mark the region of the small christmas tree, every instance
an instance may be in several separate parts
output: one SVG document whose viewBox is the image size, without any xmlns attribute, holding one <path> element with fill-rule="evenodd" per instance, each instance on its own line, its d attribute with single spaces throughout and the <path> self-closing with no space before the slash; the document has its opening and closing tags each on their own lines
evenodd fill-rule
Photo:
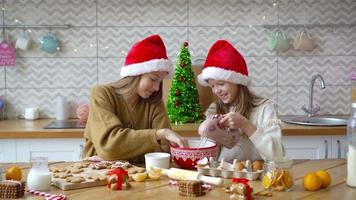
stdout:
<svg viewBox="0 0 356 200">
<path fill-rule="evenodd" d="M 171 122 L 178 123 L 200 122 L 204 117 L 202 110 L 199 103 L 199 97 L 198 92 L 196 86 L 194 73 L 192 69 L 190 55 L 188 48 L 188 43 L 184 42 L 183 46 L 181 47 L 171 87 L 169 91 L 167 104 L 168 114 Z"/>
</svg>

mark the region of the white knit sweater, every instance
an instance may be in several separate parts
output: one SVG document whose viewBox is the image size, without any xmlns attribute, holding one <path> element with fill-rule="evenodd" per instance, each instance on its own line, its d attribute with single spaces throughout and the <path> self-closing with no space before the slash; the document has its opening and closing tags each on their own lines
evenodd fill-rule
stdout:
<svg viewBox="0 0 356 200">
<path fill-rule="evenodd" d="M 277 117 L 275 106 L 272 101 L 268 100 L 263 103 L 252 110 L 250 118 L 251 123 L 256 126 L 257 130 L 249 137 L 241 131 L 241 135 L 240 139 L 234 148 L 229 149 L 225 147 L 220 147 L 219 159 L 220 161 L 223 157 L 225 161 L 231 162 L 235 159 L 240 161 L 247 160 L 255 161 L 254 160 L 262 160 L 272 159 L 276 157 L 284 156 L 284 150 L 281 139 L 281 132 L 280 121 Z M 216 103 L 212 103 L 207 110 L 205 114 L 208 117 L 217 113 L 217 108 Z M 229 110 L 230 112 L 235 111 L 235 107 L 230 107 Z"/>
</svg>

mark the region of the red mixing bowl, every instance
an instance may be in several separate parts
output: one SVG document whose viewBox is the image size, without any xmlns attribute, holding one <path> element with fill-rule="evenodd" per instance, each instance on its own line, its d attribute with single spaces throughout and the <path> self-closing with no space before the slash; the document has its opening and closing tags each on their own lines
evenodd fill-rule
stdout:
<svg viewBox="0 0 356 200">
<path fill-rule="evenodd" d="M 210 157 L 215 157 L 216 155 L 217 149 L 217 145 L 214 143 L 210 141 L 204 141 L 200 142 L 200 140 L 188 140 L 189 146 L 190 147 L 184 147 L 186 148 L 171 145 L 171 157 L 174 162 L 179 166 L 182 168 L 187 169 L 192 169 L 196 168 L 196 162 L 201 159 L 205 157 L 209 158 Z"/>
</svg>

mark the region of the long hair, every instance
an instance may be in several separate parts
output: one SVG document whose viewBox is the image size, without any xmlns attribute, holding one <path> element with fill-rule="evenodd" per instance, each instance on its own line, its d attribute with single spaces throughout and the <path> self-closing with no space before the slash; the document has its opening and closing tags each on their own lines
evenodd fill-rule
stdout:
<svg viewBox="0 0 356 200">
<path fill-rule="evenodd" d="M 130 98 L 137 94 L 136 92 L 140 81 L 141 79 L 141 75 L 137 76 L 131 76 L 125 77 L 117 81 L 110 84 L 114 89 L 117 94 L 125 96 L 129 98 Z M 147 99 L 142 99 L 145 101 L 147 101 L 151 103 L 156 103 L 162 100 L 162 82 L 161 82 L 159 90 L 155 92 Z"/>
<path fill-rule="evenodd" d="M 239 112 L 242 115 L 247 118 L 250 116 L 252 109 L 264 103 L 267 99 L 261 97 L 256 95 L 251 91 L 249 90 L 247 86 L 239 85 L 238 84 L 237 91 L 238 89 L 237 98 L 235 112 Z M 224 104 L 220 99 L 218 99 L 217 106 L 217 113 L 220 114 L 224 114 L 229 111 L 229 106 L 228 104 Z"/>
</svg>

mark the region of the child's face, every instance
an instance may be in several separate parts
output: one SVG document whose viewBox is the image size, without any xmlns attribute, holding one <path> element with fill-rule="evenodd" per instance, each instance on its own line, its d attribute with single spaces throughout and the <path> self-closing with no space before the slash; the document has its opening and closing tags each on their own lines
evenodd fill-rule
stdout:
<svg viewBox="0 0 356 200">
<path fill-rule="evenodd" d="M 212 90 L 212 91 L 223 103 L 228 104 L 233 102 L 236 100 L 238 91 L 238 86 L 235 84 L 228 82 L 220 80 L 210 79 L 208 79 L 208 83 Z"/>
<path fill-rule="evenodd" d="M 152 94 L 160 89 L 160 85 L 163 80 L 167 74 L 167 72 L 163 72 L 162 71 L 158 72 L 154 72 L 148 73 L 142 75 L 137 89 L 137 94 L 141 97 L 145 99 L 149 98 Z"/>
</svg>

